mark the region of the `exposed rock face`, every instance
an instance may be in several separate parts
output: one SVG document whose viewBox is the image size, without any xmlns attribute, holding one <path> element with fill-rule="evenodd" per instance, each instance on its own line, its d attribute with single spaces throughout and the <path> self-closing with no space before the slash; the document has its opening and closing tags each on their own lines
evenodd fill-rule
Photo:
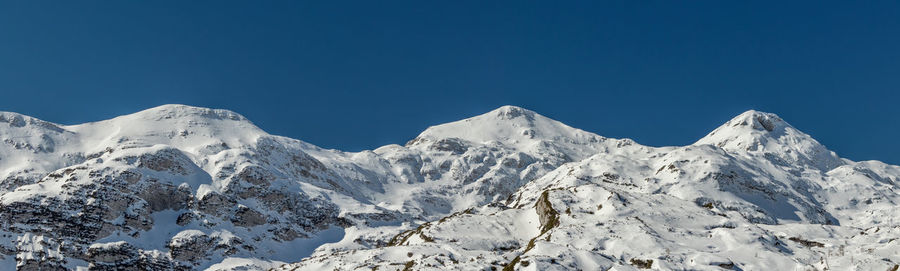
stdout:
<svg viewBox="0 0 900 271">
<path fill-rule="evenodd" d="M 123 241 L 108 243 L 96 243 L 91 245 L 88 249 L 86 257 L 89 261 L 100 264 L 111 264 L 120 263 L 123 265 L 129 265 L 139 258 L 138 249 Z"/>
<path fill-rule="evenodd" d="M 549 191 L 544 191 L 535 203 L 535 210 L 537 214 L 539 219 L 541 232 L 546 232 L 555 227 L 559 225 L 559 214 L 553 207 L 549 200 Z"/>
<path fill-rule="evenodd" d="M 395 145 L 354 153 L 322 149 L 301 141 L 267 134 L 243 117 L 231 111 L 169 105 L 105 121 L 66 127 L 9 112 L 0 114 L 0 264 L 26 270 L 70 270 L 80 267 L 92 270 L 218 270 L 265 269 L 296 261 L 282 269 L 482 269 L 692 269 L 739 268 L 743 270 L 825 268 L 820 255 L 829 255 L 828 269 L 886 269 L 899 261 L 893 236 L 898 235 L 900 167 L 874 162 L 852 162 L 839 157 L 774 114 L 747 111 L 690 146 L 657 148 L 642 146 L 629 139 L 609 139 L 568 126 L 521 108 L 508 106 L 465 120 L 431 127 L 403 146 Z"/>
<path fill-rule="evenodd" d="M 232 223 L 238 226 L 249 228 L 259 225 L 265 224 L 267 221 L 266 217 L 261 213 L 245 206 L 241 206 L 235 213 L 231 220 Z"/>
<path fill-rule="evenodd" d="M 204 259 L 210 255 L 210 250 L 215 247 L 218 240 L 207 235 L 201 231 L 193 230 L 187 230 L 179 233 L 169 241 L 168 246 L 170 255 L 174 260 L 189 262 L 198 262 Z"/>
<path fill-rule="evenodd" d="M 189 270 L 188 266 L 177 265 L 168 258 L 154 253 L 149 253 L 139 249 L 123 241 L 109 243 L 97 243 L 93 244 L 88 248 L 85 259 L 90 263 L 88 270 L 126 270 L 130 271 L 149 270 Z"/>
<path fill-rule="evenodd" d="M 193 198 L 189 187 L 185 186 L 181 186 L 177 187 L 171 184 L 165 183 L 159 183 L 151 180 L 138 196 L 146 202 L 151 212 L 155 212 L 165 210 L 180 210 L 188 207 L 189 203 Z"/>
</svg>

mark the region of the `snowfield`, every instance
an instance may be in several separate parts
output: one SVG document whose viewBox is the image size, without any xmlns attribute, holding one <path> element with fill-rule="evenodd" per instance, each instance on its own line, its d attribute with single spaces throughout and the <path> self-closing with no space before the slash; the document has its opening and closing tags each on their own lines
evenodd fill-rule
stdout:
<svg viewBox="0 0 900 271">
<path fill-rule="evenodd" d="M 873 161 L 856 162 L 841 158 L 776 115 L 752 110 L 735 117 L 693 144 L 679 147 L 647 147 L 628 139 L 612 139 L 577 129 L 520 107 L 506 106 L 473 118 L 430 127 L 405 145 L 387 145 L 372 151 L 352 152 L 324 149 L 302 141 L 268 134 L 239 114 L 226 110 L 167 105 L 108 120 L 68 127 L 9 112 L 0 114 L 0 269 L 39 270 L 677 270 L 895 270 L 900 269 L 900 167 Z"/>
</svg>

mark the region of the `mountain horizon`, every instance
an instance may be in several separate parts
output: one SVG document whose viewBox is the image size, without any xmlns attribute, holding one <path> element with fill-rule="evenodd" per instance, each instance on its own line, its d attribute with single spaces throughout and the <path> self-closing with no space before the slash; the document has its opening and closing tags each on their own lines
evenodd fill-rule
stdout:
<svg viewBox="0 0 900 271">
<path fill-rule="evenodd" d="M 169 104 L 102 121 L 65 126 L 10 112 L 0 112 L 0 219 L 6 245 L 0 244 L 0 264 L 23 270 L 63 270 L 86 268 L 93 270 L 201 270 L 442 269 L 643 269 L 721 269 L 752 270 L 767 266 L 781 269 L 816 268 L 887 269 L 900 263 L 892 237 L 898 232 L 900 167 L 879 162 L 845 160 L 775 114 L 749 110 L 734 117 L 695 142 L 684 146 L 650 147 L 626 138 L 616 139 L 581 130 L 522 107 L 504 106 L 466 119 L 430 126 L 404 145 L 392 144 L 356 153 L 324 148 L 299 140 L 269 134 L 238 113 L 228 110 Z"/>
<path fill-rule="evenodd" d="M 187 111 L 195 111 L 198 115 L 207 114 L 225 114 L 241 120 L 253 125 L 253 127 L 262 131 L 262 129 L 256 126 L 253 122 L 237 112 L 225 109 L 216 109 L 184 104 L 164 104 L 135 112 L 108 119 L 76 124 L 63 125 L 36 118 L 23 114 L 15 112 L 0 111 L 0 114 L 8 114 L 14 118 L 26 118 L 45 123 L 61 127 L 74 127 L 98 123 L 108 122 L 117 119 L 129 117 L 134 117 L 159 113 L 160 111 L 173 113 L 177 112 L 183 114 Z M 512 105 L 504 105 L 479 115 L 457 121 L 433 125 L 424 130 L 412 140 L 421 135 L 436 127 L 449 125 L 465 121 L 482 116 L 510 114 L 510 111 L 517 112 L 511 114 L 518 114 L 537 115 L 544 119 L 555 122 L 569 128 L 571 127 L 559 121 L 545 117 L 537 112 L 520 106 Z M 747 118 L 747 116 L 766 115 L 776 119 L 780 122 L 787 123 L 775 114 L 760 111 L 753 109 L 749 109 L 737 115 L 709 133 L 713 133 L 721 128 L 742 118 Z M 701 142 L 711 135 L 706 135 L 693 144 L 709 144 Z M 600 136 L 600 133 L 585 131 L 585 132 Z M 763 125 L 757 122 L 751 125 Z M 582 129 L 572 128 L 582 131 Z M 377 147 L 371 150 L 381 148 Z"/>
</svg>

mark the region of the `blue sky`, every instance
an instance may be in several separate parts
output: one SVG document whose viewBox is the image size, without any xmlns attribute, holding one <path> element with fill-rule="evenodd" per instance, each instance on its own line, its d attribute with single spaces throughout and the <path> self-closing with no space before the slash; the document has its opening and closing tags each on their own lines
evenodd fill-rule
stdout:
<svg viewBox="0 0 900 271">
<path fill-rule="evenodd" d="M 520 105 L 573 126 L 610 137 L 627 137 L 651 146 L 690 144 L 733 116 L 750 109 L 774 112 L 842 155 L 855 160 L 877 159 L 900 165 L 900 93 L 900 1 L 833 2 L 637 1 L 608 2 L 592 1 L 520 1 L 498 2 L 476 1 L 60 1 L 3 1 L 0 10 L 0 110 L 18 112 L 65 125 L 100 120 L 167 103 L 231 109 L 245 115 L 270 133 L 293 137 L 324 147 L 351 150 L 371 149 L 389 143 L 404 143 L 429 126 L 473 116 L 506 104 Z"/>
</svg>

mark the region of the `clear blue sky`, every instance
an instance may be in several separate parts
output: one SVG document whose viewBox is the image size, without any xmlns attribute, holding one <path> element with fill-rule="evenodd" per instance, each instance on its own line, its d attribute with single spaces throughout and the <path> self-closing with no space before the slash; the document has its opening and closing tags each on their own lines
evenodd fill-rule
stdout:
<svg viewBox="0 0 900 271">
<path fill-rule="evenodd" d="M 483 113 L 505 104 L 519 105 L 579 128 L 610 137 L 628 137 L 648 145 L 683 145 L 693 142 L 733 116 L 750 108 L 776 113 L 845 157 L 857 160 L 877 159 L 900 165 L 900 1 L 812 1 L 804 3 L 780 1 L 630 1 L 595 3 L 600 1 L 489 2 L 485 1 L 72 1 L 4 1 L 0 3 L 0 110 L 18 112 L 57 123 L 72 124 L 104 119 L 167 103 L 231 109 L 245 115 L 270 133 L 297 138 L 324 147 L 351 150 L 371 149 L 389 143 L 404 143 L 426 127 Z"/>
</svg>

